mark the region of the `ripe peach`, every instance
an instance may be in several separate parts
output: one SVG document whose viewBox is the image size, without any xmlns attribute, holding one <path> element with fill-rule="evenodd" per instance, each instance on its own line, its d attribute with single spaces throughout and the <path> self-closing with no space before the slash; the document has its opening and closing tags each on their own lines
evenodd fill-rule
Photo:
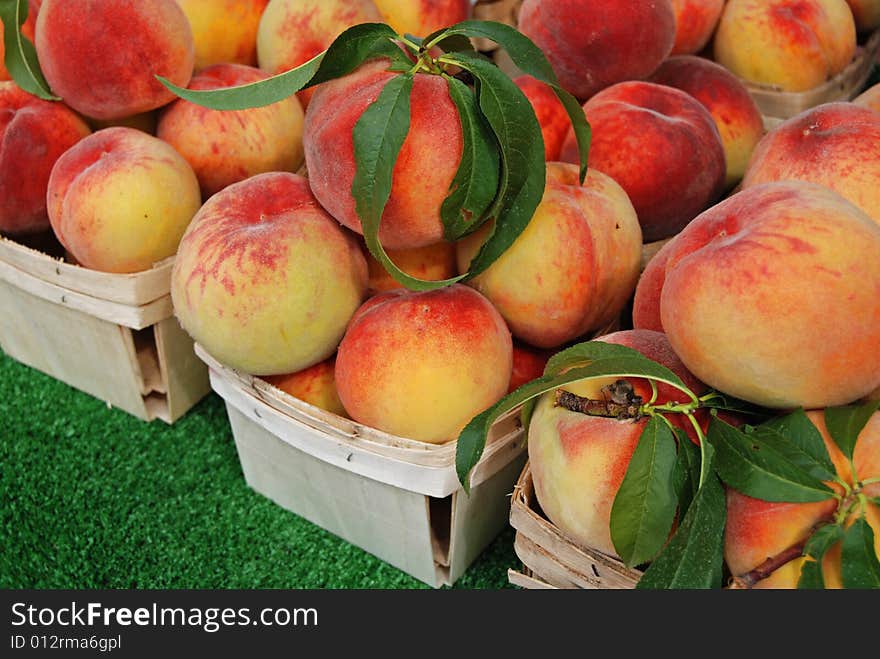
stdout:
<svg viewBox="0 0 880 659">
<path fill-rule="evenodd" d="M 176 97 L 154 77 L 159 74 L 180 86 L 187 86 L 193 71 L 194 53 L 192 33 L 185 15 L 174 0 L 153 0 L 148 3 L 131 0 L 81 0 L 72 3 L 64 0 L 43 0 L 36 26 L 36 49 L 43 72 L 53 91 L 75 110 L 95 119 L 116 119 L 158 108 Z"/>
<path fill-rule="evenodd" d="M 443 237 L 443 226 L 440 214 L 441 204 L 446 197 L 460 162 L 463 145 L 460 120 L 455 105 L 449 95 L 447 83 L 439 76 L 416 73 L 411 97 L 410 126 L 393 171 L 392 191 L 380 223 L 379 238 L 384 247 L 392 249 L 412 249 L 439 242 Z M 317 200 L 343 225 L 360 233 L 362 229 L 351 190 L 355 167 L 352 132 L 355 124 L 369 104 L 375 100 L 387 82 L 397 74 L 387 70 L 387 59 L 377 59 L 366 63 L 349 75 L 324 83 L 317 88 L 306 112 L 303 142 L 310 183 Z"/>
<path fill-rule="evenodd" d="M 755 102 L 742 82 L 722 66 L 705 58 L 689 55 L 669 57 L 649 79 L 652 82 L 677 88 L 696 98 L 711 114 L 720 135 L 725 154 L 726 168 L 726 188 L 732 188 L 740 181 L 745 171 L 754 148 L 764 134 L 763 118 Z"/>
<path fill-rule="evenodd" d="M 331 357 L 303 370 L 292 373 L 265 377 L 265 381 L 286 393 L 310 404 L 342 417 L 348 416 L 339 398 L 335 382 L 335 357 Z"/>
<path fill-rule="evenodd" d="M 387 254 L 400 269 L 411 276 L 425 280 L 437 281 L 454 277 L 457 273 L 456 258 L 456 249 L 453 243 L 442 241 L 437 243 L 418 248 L 405 250 L 388 250 Z M 371 295 L 403 287 L 387 271 L 380 262 L 371 255 L 364 245 L 364 250 L 368 265 L 369 279 L 368 291 Z"/>
<path fill-rule="evenodd" d="M 508 393 L 529 382 L 541 376 L 548 361 L 555 351 L 539 349 L 528 345 L 520 341 L 514 340 L 512 358 L 512 374 L 508 389 Z"/>
<path fill-rule="evenodd" d="M 471 4 L 470 0 L 415 0 L 408 2 L 400 2 L 400 0 L 372 0 L 382 15 L 382 22 L 388 23 L 398 34 L 410 34 L 421 37 L 425 37 L 437 30 L 465 20 L 469 17 Z"/>
<path fill-rule="evenodd" d="M 455 285 L 424 293 L 397 289 L 370 298 L 353 317 L 339 347 L 336 364 L 336 382 L 341 402 L 354 420 L 396 435 L 431 443 L 442 443 L 453 439 L 473 417 L 496 402 L 506 393 L 511 375 L 512 345 L 510 333 L 500 315 L 486 298 L 467 286 Z"/>
<path fill-rule="evenodd" d="M 675 42 L 671 51 L 671 55 L 692 54 L 701 52 L 713 35 L 724 6 L 724 0 L 671 0 L 676 20 L 676 31 Z"/>
<path fill-rule="evenodd" d="M 812 503 L 772 503 L 754 499 L 729 488 L 727 495 L 727 520 L 725 532 L 725 558 L 734 577 L 742 576 L 760 565 L 767 559 L 782 554 L 785 550 L 806 540 L 812 528 L 824 522 L 828 522 L 839 506 L 835 499 Z M 861 433 L 856 444 L 851 468 L 848 460 L 830 437 L 821 409 L 806 413 L 820 431 L 838 475 L 853 488 L 857 488 L 868 497 L 880 497 L 880 481 L 862 487 L 856 483 L 880 477 L 880 413 L 875 413 Z M 766 578 L 757 582 L 754 588 L 796 588 L 805 558 L 799 557 L 779 567 Z M 841 544 L 837 543 L 829 549 L 821 565 L 826 588 L 842 588 L 841 565 Z M 860 505 L 848 518 L 851 524 L 863 511 L 874 532 L 874 551 L 880 557 L 880 505 L 866 502 L 864 510 Z M 828 483 L 842 495 L 840 485 Z M 847 504 L 856 500 L 844 498 Z"/>
<path fill-rule="evenodd" d="M 46 205 L 46 194 L 50 173 L 56 161 L 65 151 L 91 132 L 88 126 L 71 110 L 61 103 L 42 100 L 22 90 L 13 81 L 0 81 L 0 233 L 21 234 L 46 230 L 50 228 Z"/>
<path fill-rule="evenodd" d="M 21 28 L 21 33 L 29 40 L 33 43 L 36 20 L 42 0 L 28 0 L 28 14 L 26 19 Z M 5 66 L 4 26 L 0 21 L 0 81 L 12 79 Z"/>
<path fill-rule="evenodd" d="M 880 225 L 880 114 L 852 103 L 837 102 L 821 105 L 810 109 L 782 123 L 764 137 L 754 151 L 743 180 L 743 188 L 773 181 L 788 180 L 803 180 L 821 184 L 834 190 L 859 207 Z"/>
<path fill-rule="evenodd" d="M 370 22 L 382 22 L 382 17 L 372 0 L 270 0 L 264 11 L 259 23 L 256 40 L 258 66 L 272 75 L 292 69 L 308 61 L 328 48 L 338 35 L 354 25 Z M 304 108 L 308 106 L 314 89 L 307 89 L 297 94 Z"/>
<path fill-rule="evenodd" d="M 748 81 L 776 86 L 785 91 L 798 92 L 816 87 L 843 70 L 851 61 L 856 49 L 856 31 L 852 13 L 844 0 L 728 0 L 717 27 L 714 43 L 714 59 L 740 77 Z"/>
<path fill-rule="evenodd" d="M 239 111 L 215 111 L 180 98 L 162 109 L 157 127 L 157 136 L 172 145 L 192 166 L 199 180 L 203 197 L 206 198 L 231 184 L 257 174 L 273 171 L 296 171 L 303 162 L 302 133 L 304 114 L 298 100 L 294 96 L 270 105 Z M 189 85 L 189 89 L 206 90 L 247 84 L 268 78 L 268 74 L 256 68 L 239 64 L 218 64 L 202 70 L 194 76 Z"/>
<path fill-rule="evenodd" d="M 181 243 L 172 275 L 171 292 L 176 314 L 184 329 L 220 361 L 233 368 L 259 375 L 275 375 L 299 371 L 331 357 L 352 315 L 364 298 L 367 280 L 366 264 L 355 239 L 344 231 L 316 202 L 304 177 L 294 174 L 278 172 L 257 175 L 228 187 L 208 199 L 196 215 Z"/>
<path fill-rule="evenodd" d="M 269 0 L 177 0 L 188 20 L 192 29 L 195 52 L 195 67 L 196 71 L 218 63 L 234 63 L 252 66 L 257 65 L 256 46 L 256 38 L 259 21 Z"/>
<path fill-rule="evenodd" d="M 869 108 L 880 114 L 880 82 L 867 89 L 853 99 L 853 103 L 860 106 Z"/>
<path fill-rule="evenodd" d="M 586 100 L 602 89 L 619 82 L 642 78 L 651 74 L 671 51 L 675 38 L 675 15 L 670 0 L 566 0 L 523 0 L 518 19 L 518 29 L 531 39 L 545 54 L 564 88 L 581 100 Z"/>
<path fill-rule="evenodd" d="M 720 196 L 725 184 L 725 153 L 718 130 L 708 110 L 689 94 L 668 86 L 639 81 L 618 83 L 604 90 L 585 103 L 583 109 L 593 130 L 589 156 L 589 166 L 611 176 L 627 193 L 638 215 L 645 242 L 653 241 L 672 236 Z M 574 133 L 570 128 L 561 152 L 561 160 L 577 163 L 577 151 Z"/>
<path fill-rule="evenodd" d="M 880 3 L 875 0 L 846 0 L 853 14 L 857 31 L 860 33 L 865 33 L 870 32 L 880 27 Z"/>
<path fill-rule="evenodd" d="M 514 78 L 514 82 L 529 100 L 534 110 L 540 126 L 545 147 L 545 161 L 555 161 L 559 160 L 560 151 L 564 140 L 571 126 L 570 120 L 563 105 L 551 88 L 544 83 L 528 75 L 521 75 Z"/>
<path fill-rule="evenodd" d="M 59 240 L 83 267 L 110 272 L 127 273 L 149 269 L 157 262 L 175 254 L 179 241 L 201 202 L 196 177 L 188 163 L 166 142 L 132 128 L 114 127 L 98 131 L 83 139 L 63 153 L 52 169 L 47 188 L 48 215 L 53 229 Z"/>
<path fill-rule="evenodd" d="M 508 324 L 514 336 L 538 348 L 552 348 L 605 326 L 618 315 L 634 290 L 639 273 L 642 238 L 637 216 L 625 192 L 614 180 L 594 168 L 589 170 L 583 186 L 579 183 L 577 166 L 569 163 L 547 163 L 547 181 L 543 197 L 529 224 L 513 245 L 486 270 L 468 282 L 492 301 Z M 458 241 L 458 263 L 461 273 L 466 270 L 486 237 L 484 228 Z"/>
<path fill-rule="evenodd" d="M 549 392 L 538 399 L 529 427 L 528 455 L 537 498 L 547 517 L 566 534 L 579 544 L 616 556 L 610 533 L 609 523 L 612 505 L 647 419 L 637 421 L 587 415 L 556 405 L 555 392 Z M 691 390 L 699 394 L 706 388 L 692 375 L 677 357 L 663 334 L 647 330 L 625 330 L 600 337 L 599 341 L 630 347 L 674 371 Z M 603 399 L 602 388 L 613 383 L 614 377 L 576 382 L 562 388 L 580 396 L 599 400 Z M 674 387 L 659 384 L 657 403 L 684 400 L 685 395 Z M 653 392 L 647 379 L 629 379 L 635 393 L 647 401 Z M 673 424 L 692 433 L 689 422 L 680 415 L 668 415 Z"/>
<path fill-rule="evenodd" d="M 880 226 L 850 202 L 826 187 L 806 182 L 788 181 L 747 188 L 700 215 L 653 258 L 636 290 L 634 324 L 655 328 L 657 318 L 676 352 L 692 372 L 709 385 L 734 396 L 771 408 L 816 408 L 851 403 L 880 386 L 880 354 L 874 349 L 880 338 Z"/>
</svg>

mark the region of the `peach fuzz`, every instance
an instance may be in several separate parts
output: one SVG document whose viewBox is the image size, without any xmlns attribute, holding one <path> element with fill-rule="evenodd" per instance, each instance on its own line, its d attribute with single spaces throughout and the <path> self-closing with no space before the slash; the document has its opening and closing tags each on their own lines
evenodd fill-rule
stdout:
<svg viewBox="0 0 880 659">
<path fill-rule="evenodd" d="M 716 389 L 751 402 L 773 408 L 815 408 L 845 404 L 858 400 L 880 385 L 880 305 L 880 227 L 855 206 L 830 189 L 811 183 L 789 181 L 748 188 L 703 213 L 662 249 L 648 265 L 636 290 L 634 301 L 634 325 L 641 327 L 657 327 L 657 317 L 677 354 L 694 374 Z"/>
<path fill-rule="evenodd" d="M 842 71 L 851 61 L 856 49 L 856 30 L 852 13 L 844 0 L 728 0 L 717 28 L 714 43 L 714 59 L 744 80 L 779 87 L 782 91 L 801 92 L 816 87 Z"/>
<path fill-rule="evenodd" d="M 58 158 L 68 149 L 92 132 L 78 115 L 61 103 L 42 100 L 22 90 L 13 81 L 0 81 L 0 234 L 24 234 L 50 229 L 46 203 L 47 188 L 51 171 Z"/>
<path fill-rule="evenodd" d="M 774 557 L 806 540 L 812 529 L 819 524 L 830 521 L 838 506 L 836 499 L 810 503 L 771 503 L 749 497 L 729 488 L 727 492 L 727 520 L 725 532 L 725 559 L 733 576 L 741 576 L 760 565 L 769 557 Z M 830 436 L 821 409 L 806 413 L 820 432 L 839 477 L 852 487 L 859 481 L 880 478 L 880 413 L 875 413 L 860 434 L 856 444 L 852 462 L 855 472 Z M 805 557 L 798 557 L 776 569 L 770 576 L 757 582 L 753 588 L 765 589 L 796 588 Z M 841 588 L 841 542 L 829 549 L 822 562 L 822 571 L 826 588 Z M 880 507 L 875 503 L 866 503 L 866 507 L 861 507 L 848 517 L 847 527 L 863 512 L 874 533 L 874 552 L 880 558 Z M 862 493 L 869 497 L 880 497 L 880 481 L 862 487 Z M 841 485 L 829 483 L 838 493 L 842 493 Z"/>
<path fill-rule="evenodd" d="M 534 110 L 540 126 L 545 148 L 545 161 L 558 161 L 563 142 L 571 126 L 571 122 L 563 105 L 551 88 L 544 83 L 528 75 L 521 75 L 514 78 L 514 82 L 526 96 Z"/>
<path fill-rule="evenodd" d="M 275 172 L 257 175 L 228 187 L 208 199 L 196 215 L 181 242 L 172 277 L 171 292 L 176 315 L 187 332 L 221 362 L 233 368 L 257 375 L 278 375 L 300 371 L 332 356 L 353 313 L 364 299 L 367 280 L 366 264 L 355 239 L 341 228 L 316 202 L 304 177 L 295 174 Z"/>
<path fill-rule="evenodd" d="M 713 35 L 724 6 L 724 0 L 671 0 L 675 16 L 676 31 L 675 40 L 671 53 L 672 55 L 693 54 L 702 51 Z"/>
<path fill-rule="evenodd" d="M 357 24 L 382 21 L 382 17 L 372 0 L 270 0 L 262 15 L 258 28 L 256 40 L 258 67 L 273 75 L 295 68 L 313 58 L 328 48 L 340 33 Z M 306 89 L 297 94 L 304 108 L 308 106 L 314 89 Z"/>
<path fill-rule="evenodd" d="M 22 35 L 33 43 L 36 20 L 42 0 L 28 0 L 28 15 L 21 29 Z M 11 76 L 5 66 L 4 24 L 0 21 L 0 81 L 6 80 L 10 80 Z"/>
<path fill-rule="evenodd" d="M 389 199 L 381 220 L 378 239 L 388 249 L 412 249 L 436 243 L 443 239 L 443 226 L 440 214 L 441 204 L 446 197 L 460 162 L 463 146 L 461 125 L 456 106 L 450 98 L 446 81 L 438 75 L 416 73 L 411 96 L 410 127 L 393 170 L 393 183 Z M 321 84 L 317 89 L 306 112 L 303 143 L 310 183 L 316 198 L 345 227 L 363 233 L 351 189 L 355 171 L 354 151 L 352 134 L 354 126 L 365 110 L 379 95 L 386 83 L 398 74 L 387 70 L 387 58 L 367 62 L 347 76 Z"/>
<path fill-rule="evenodd" d="M 353 317 L 338 349 L 335 374 L 338 392 L 343 405 L 354 420 L 392 434 L 430 443 L 442 443 L 456 438 L 463 427 L 475 416 L 496 402 L 506 393 L 511 376 L 512 340 L 504 321 L 488 300 L 474 290 L 458 283 L 433 291 L 421 292 L 399 289 L 371 297 Z"/>
<path fill-rule="evenodd" d="M 423 247 L 405 250 L 386 250 L 387 255 L 399 268 L 409 275 L 423 280 L 438 281 L 457 276 L 456 255 L 456 246 L 449 242 L 440 242 Z M 370 295 L 404 287 L 387 272 L 382 264 L 369 253 L 365 245 L 363 247 L 368 266 L 369 278 L 368 288 Z"/>
<path fill-rule="evenodd" d="M 718 130 L 709 111 L 692 96 L 673 87 L 640 81 L 618 83 L 602 91 L 585 103 L 583 109 L 593 131 L 589 155 L 589 166 L 609 175 L 625 190 L 637 212 L 645 242 L 655 241 L 675 234 L 700 212 L 715 202 L 724 189 L 726 172 L 725 153 Z M 577 148 L 574 133 L 570 128 L 559 158 L 567 162 L 577 162 Z"/>
<path fill-rule="evenodd" d="M 560 530 L 582 546 L 593 548 L 616 557 L 610 533 L 610 517 L 612 505 L 647 419 L 637 421 L 587 415 L 556 405 L 555 392 L 549 392 L 538 399 L 529 427 L 528 456 L 537 498 L 545 514 Z M 694 393 L 701 394 L 707 389 L 683 365 L 662 333 L 645 330 L 626 330 L 602 336 L 598 341 L 629 347 L 674 371 Z M 567 384 L 563 390 L 593 399 L 603 399 L 602 388 L 613 383 L 616 378 L 601 378 Z M 658 402 L 682 401 L 686 395 L 670 385 L 658 384 Z M 648 401 L 652 394 L 649 382 L 643 379 L 629 379 L 635 393 Z M 668 419 L 677 427 L 684 429 L 694 441 L 689 421 L 678 415 L 667 415 Z"/>
<path fill-rule="evenodd" d="M 486 270 L 467 283 L 492 301 L 516 337 L 538 348 L 555 348 L 592 330 L 601 329 L 617 316 L 633 292 L 639 275 L 642 238 L 637 216 L 624 190 L 609 177 L 596 170 L 589 170 L 583 186 L 578 181 L 578 166 L 567 163 L 547 163 L 547 181 L 542 199 L 530 222 L 513 244 Z M 457 242 L 459 271 L 466 271 L 485 238 L 486 229 L 481 229 Z"/>
<path fill-rule="evenodd" d="M 47 205 L 50 222 L 58 239 L 82 266 L 107 272 L 130 273 L 149 269 L 156 263 L 175 254 L 179 241 L 201 202 L 196 177 L 188 163 L 169 144 L 132 128 L 116 127 L 98 131 L 81 140 L 61 155 L 52 169 L 47 188 Z"/>
<path fill-rule="evenodd" d="M 218 63 L 234 63 L 252 66 L 257 66 L 256 38 L 259 22 L 269 0 L 176 0 L 188 19 L 193 35 L 195 59 L 194 66 L 196 71 Z"/>
<path fill-rule="evenodd" d="M 865 107 L 874 111 L 880 113 L 880 83 L 878 83 L 865 90 L 859 95 L 853 99 L 853 103 L 862 107 Z"/>
<path fill-rule="evenodd" d="M 880 225 L 880 114 L 852 103 L 839 102 L 821 105 L 806 111 L 778 125 L 761 140 L 753 153 L 743 180 L 743 188 L 774 181 L 789 180 L 809 181 L 831 188 L 859 207 Z"/>
<path fill-rule="evenodd" d="M 304 113 L 298 100 L 292 96 L 271 105 L 236 111 L 216 111 L 180 98 L 162 109 L 158 122 L 157 136 L 172 145 L 192 165 L 200 184 L 204 199 L 227 186 L 258 174 L 273 171 L 296 171 L 303 163 L 302 134 Z M 238 64 L 216 64 L 197 73 L 190 82 L 189 89 L 206 90 L 249 84 L 268 78 L 268 74 L 254 67 Z"/>
<path fill-rule="evenodd" d="M 152 0 L 148 3 L 135 0 L 43 0 L 36 27 L 36 49 L 43 72 L 52 90 L 76 111 L 96 119 L 116 119 L 158 108 L 176 97 L 154 77 L 159 74 L 178 86 L 187 86 L 193 71 L 194 53 L 192 33 L 186 17 L 175 0 Z"/>
<path fill-rule="evenodd" d="M 726 170 L 726 188 L 732 188 L 742 179 L 752 153 L 765 132 L 762 116 L 755 102 L 742 82 L 722 66 L 705 58 L 689 55 L 669 57 L 649 79 L 652 82 L 677 88 L 693 96 L 709 111 L 719 132 L 725 154 Z"/>
<path fill-rule="evenodd" d="M 292 373 L 265 377 L 266 381 L 277 388 L 298 399 L 334 414 L 344 417 L 348 416 L 339 398 L 335 382 L 335 356 L 302 370 Z"/>
<path fill-rule="evenodd" d="M 405 3 L 398 0 L 372 0 L 382 15 L 382 22 L 387 22 L 398 34 L 409 34 L 421 37 L 426 37 L 433 32 L 465 20 L 470 16 L 471 0 L 411 0 Z"/>
<path fill-rule="evenodd" d="M 675 39 L 675 16 L 670 0 L 566 0 L 523 0 L 518 17 L 518 28 L 544 52 L 564 88 L 583 101 L 602 89 L 619 82 L 642 78 L 651 74 L 670 53 Z"/>
<path fill-rule="evenodd" d="M 856 28 L 859 33 L 868 33 L 880 27 L 880 2 L 877 0 L 846 0 L 853 14 Z"/>
</svg>

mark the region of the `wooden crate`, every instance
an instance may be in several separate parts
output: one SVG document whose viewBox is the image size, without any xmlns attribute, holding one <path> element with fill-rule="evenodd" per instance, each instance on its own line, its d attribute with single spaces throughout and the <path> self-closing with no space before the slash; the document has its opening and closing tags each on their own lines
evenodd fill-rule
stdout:
<svg viewBox="0 0 880 659">
<path fill-rule="evenodd" d="M 121 275 L 98 272 L 74 265 L 8 239 L 0 239 L 0 347 L 7 355 L 146 421 L 158 418 L 172 424 L 210 391 L 206 367 L 194 354 L 192 340 L 180 327 L 173 315 L 170 293 L 171 259 L 143 273 Z"/>
<path fill-rule="evenodd" d="M 525 461 L 524 435 L 517 413 L 506 414 L 492 429 L 483 457 L 471 473 L 469 497 L 462 491 L 455 472 L 455 442 L 434 445 L 388 434 L 337 416 L 288 395 L 260 379 L 223 366 L 197 344 L 196 352 L 209 366 L 211 386 L 225 401 L 243 473 L 248 486 L 287 509 L 434 587 L 453 584 L 487 545 L 508 525 L 509 496 Z"/>
<path fill-rule="evenodd" d="M 620 561 L 593 549 L 579 545 L 572 540 L 544 516 L 536 499 L 530 469 L 526 463 L 514 490 L 510 511 L 510 523 L 516 530 L 514 549 L 524 566 L 523 572 L 511 570 L 507 575 L 512 584 L 527 588 L 594 589 L 633 589 L 641 576 L 639 571 L 627 567 Z"/>
</svg>

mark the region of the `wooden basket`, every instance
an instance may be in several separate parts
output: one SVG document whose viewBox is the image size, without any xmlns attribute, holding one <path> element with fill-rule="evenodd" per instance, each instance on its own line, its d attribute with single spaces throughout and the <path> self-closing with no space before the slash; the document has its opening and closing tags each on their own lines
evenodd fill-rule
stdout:
<svg viewBox="0 0 880 659">
<path fill-rule="evenodd" d="M 641 576 L 641 572 L 627 567 L 620 561 L 591 548 L 581 546 L 573 541 L 544 516 L 536 499 L 529 465 L 525 464 L 514 490 L 510 511 L 510 523 L 516 530 L 514 546 L 515 552 L 524 565 L 522 573 L 511 569 L 508 574 L 510 583 L 526 588 L 595 589 L 633 589 Z"/>
<path fill-rule="evenodd" d="M 76 266 L 7 239 L 0 237 L 0 342 L 0 348 L 11 357 L 144 420 L 160 419 L 172 424 L 210 391 L 206 367 L 194 354 L 192 341 L 173 316 L 170 290 L 171 258 L 146 272 L 127 275 L 109 274 Z"/>
<path fill-rule="evenodd" d="M 510 493 L 525 461 L 524 433 L 515 411 L 495 422 L 482 458 L 470 474 L 470 496 L 462 491 L 455 472 L 455 441 L 438 446 L 388 434 L 324 411 L 282 392 L 261 379 L 223 366 L 197 344 L 196 353 L 208 364 L 212 389 L 224 399 L 244 477 L 249 486 L 278 504 L 434 587 L 453 584 L 487 545 L 508 525 Z"/>
</svg>

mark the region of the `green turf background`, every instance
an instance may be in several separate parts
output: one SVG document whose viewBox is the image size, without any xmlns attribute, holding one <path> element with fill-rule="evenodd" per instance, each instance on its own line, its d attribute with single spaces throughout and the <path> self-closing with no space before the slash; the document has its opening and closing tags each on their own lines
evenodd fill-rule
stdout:
<svg viewBox="0 0 880 659">
<path fill-rule="evenodd" d="M 160 421 L 146 423 L 0 354 L 0 588 L 114 589 L 118 588 L 185 589 L 218 588 L 428 588 L 414 578 L 280 507 L 249 489 L 244 482 L 222 400 L 213 392 L 172 427 Z M 456 588 L 510 588 L 506 569 L 518 566 L 513 549 L 513 531 L 508 527 L 456 584 Z"/>
</svg>

